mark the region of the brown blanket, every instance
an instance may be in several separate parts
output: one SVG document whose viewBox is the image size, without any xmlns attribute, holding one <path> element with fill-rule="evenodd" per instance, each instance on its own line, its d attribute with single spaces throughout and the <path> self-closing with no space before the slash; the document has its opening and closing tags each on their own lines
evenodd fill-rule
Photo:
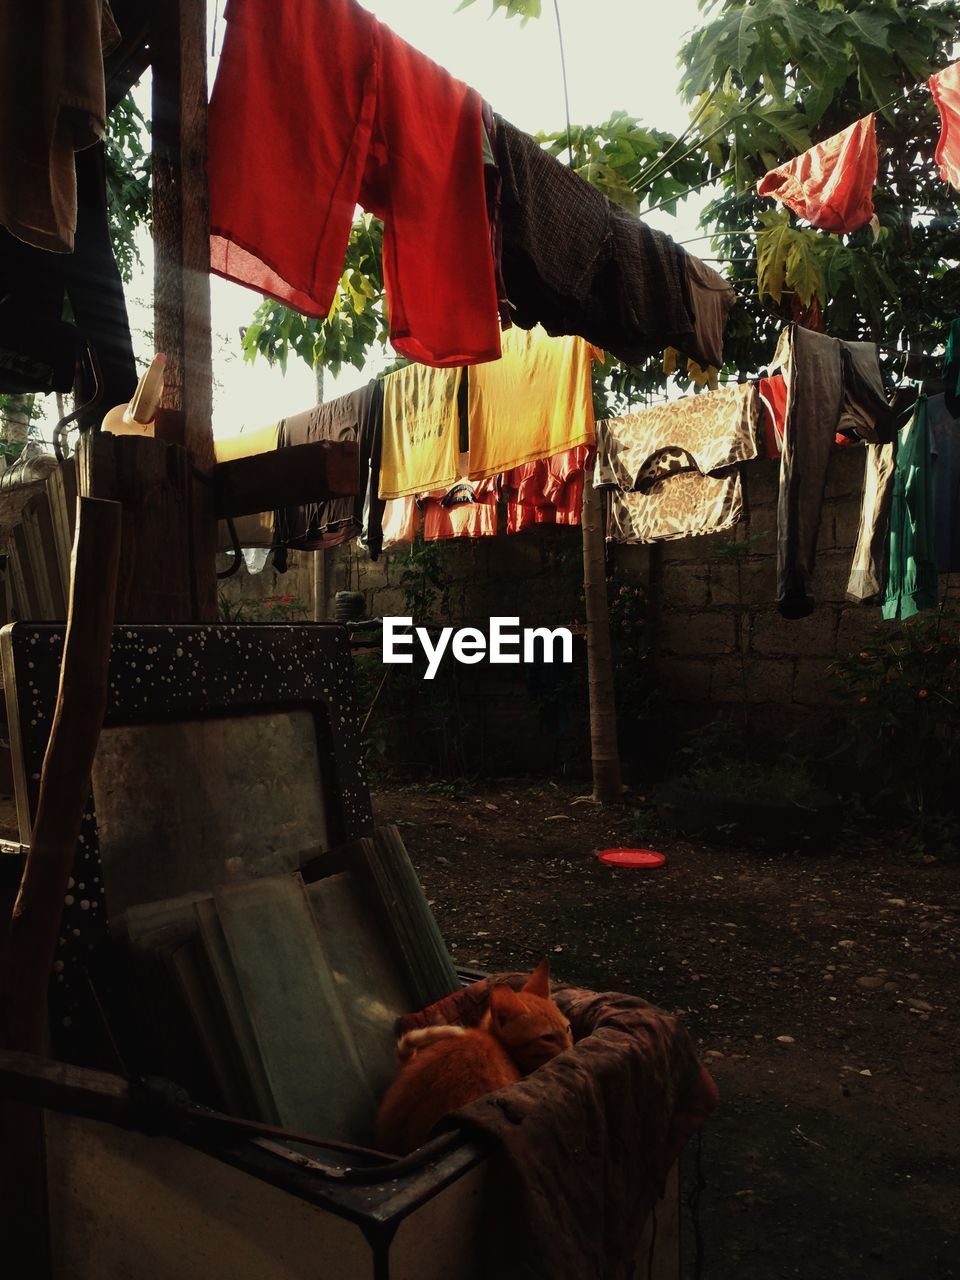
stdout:
<svg viewBox="0 0 960 1280">
<path fill-rule="evenodd" d="M 597 993 L 554 982 L 552 995 L 571 1021 L 575 1046 L 520 1082 L 462 1108 L 444 1122 L 495 1140 L 500 1167 L 489 1180 L 489 1229 L 484 1231 L 486 1274 L 506 1280 L 612 1280 L 634 1256 L 646 1218 L 663 1191 L 666 1175 L 687 1141 L 714 1109 L 719 1098 L 713 1079 L 697 1062 L 689 1037 L 674 1017 L 635 997 L 614 993 Z M 519 988 L 525 977 L 512 974 L 487 978 L 401 1021 L 400 1030 L 443 1022 L 477 1023 L 485 1010 L 490 983 L 502 981 Z"/>
</svg>

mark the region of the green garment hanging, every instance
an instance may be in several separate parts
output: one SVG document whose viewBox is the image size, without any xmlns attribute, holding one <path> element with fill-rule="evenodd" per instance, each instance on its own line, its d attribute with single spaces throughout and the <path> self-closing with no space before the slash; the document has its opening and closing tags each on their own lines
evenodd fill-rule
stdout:
<svg viewBox="0 0 960 1280">
<path fill-rule="evenodd" d="M 925 609 L 937 607 L 938 585 L 935 554 L 935 529 L 933 515 L 933 477 L 926 395 L 921 395 L 918 399 L 912 418 L 899 434 L 890 523 L 889 572 L 882 612 L 885 619 L 906 619 Z"/>
</svg>

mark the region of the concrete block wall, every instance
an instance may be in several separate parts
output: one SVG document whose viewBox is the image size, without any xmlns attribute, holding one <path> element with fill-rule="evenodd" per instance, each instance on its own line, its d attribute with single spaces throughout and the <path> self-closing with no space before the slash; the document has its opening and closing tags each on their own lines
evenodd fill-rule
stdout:
<svg viewBox="0 0 960 1280">
<path fill-rule="evenodd" d="M 776 748 L 790 730 L 800 730 L 801 741 L 819 743 L 833 710 L 828 669 L 836 658 L 856 651 L 881 628 L 895 634 L 895 625 L 882 620 L 879 606 L 858 606 L 846 600 L 846 585 L 858 529 L 865 450 L 854 446 L 832 454 L 822 511 L 814 589 L 817 607 L 807 620 L 785 621 L 776 610 L 776 543 L 779 464 L 763 459 L 744 466 L 745 512 L 742 522 L 727 533 L 646 547 L 609 546 L 610 572 L 646 585 L 650 600 L 645 671 L 656 686 L 665 745 L 687 728 L 720 714 L 747 717 L 755 738 Z M 442 622 L 485 627 L 491 614 L 518 616 L 522 625 L 568 625 L 581 611 L 582 574 L 579 530 L 544 527 L 522 535 L 442 543 L 445 569 L 452 581 Z M 521 668 L 480 666 L 458 672 L 459 713 L 485 742 L 484 757 L 508 767 L 549 769 L 558 756 L 557 739 L 544 731 Z M 406 612 L 401 579 L 407 550 L 395 548 L 374 565 L 356 544 L 326 554 L 326 614 L 331 618 L 337 590 L 360 590 L 364 595 L 367 616 Z M 746 550 L 738 565 L 723 550 L 731 543 Z M 940 583 L 960 600 L 960 577 Z M 652 733 L 650 725 L 637 725 L 636 733 Z M 587 741 L 578 756 L 585 767 Z"/>
<path fill-rule="evenodd" d="M 776 609 L 776 542 L 779 463 L 762 459 L 744 466 L 745 514 L 741 522 L 727 533 L 663 544 L 658 548 L 660 591 L 659 623 L 650 639 L 654 647 L 657 687 L 662 698 L 676 707 L 678 721 L 702 722 L 705 704 L 716 710 L 746 703 L 751 724 L 761 739 L 781 740 L 791 728 L 816 739 L 834 705 L 828 671 L 834 659 L 857 650 L 881 628 L 895 634 L 896 624 L 883 621 L 879 606 L 857 605 L 846 600 L 846 586 L 858 531 L 865 450 L 852 446 L 832 454 L 822 510 L 814 585 L 815 613 L 803 620 L 785 620 Z M 723 551 L 731 542 L 747 549 L 738 567 Z M 624 565 L 642 549 L 622 548 L 616 554 Z M 960 576 L 941 580 L 941 590 L 960 588 Z"/>
</svg>

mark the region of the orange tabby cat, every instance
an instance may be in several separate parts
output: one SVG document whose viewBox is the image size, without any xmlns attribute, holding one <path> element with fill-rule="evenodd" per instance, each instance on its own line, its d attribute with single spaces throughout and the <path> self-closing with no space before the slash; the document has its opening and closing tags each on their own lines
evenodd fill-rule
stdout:
<svg viewBox="0 0 960 1280">
<path fill-rule="evenodd" d="M 434 1026 L 409 1032 L 398 1043 L 402 1067 L 385 1094 L 377 1116 L 377 1141 L 380 1148 L 405 1155 L 423 1143 L 441 1117 L 484 1095 L 516 1081 L 573 1045 L 569 1022 L 550 997 L 548 960 L 542 961 L 519 993 L 501 983 L 490 987 L 490 1007 L 478 1027 Z"/>
</svg>

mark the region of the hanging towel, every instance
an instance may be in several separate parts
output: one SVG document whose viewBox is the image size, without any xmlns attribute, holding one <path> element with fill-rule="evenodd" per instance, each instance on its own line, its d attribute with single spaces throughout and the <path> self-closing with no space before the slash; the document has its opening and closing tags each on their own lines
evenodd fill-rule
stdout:
<svg viewBox="0 0 960 1280">
<path fill-rule="evenodd" d="M 870 113 L 839 133 L 818 144 L 787 163 L 768 172 L 756 185 L 760 196 L 772 196 L 817 228 L 836 233 L 850 233 L 865 225 L 873 216 L 872 190 L 877 177 L 878 161 L 874 115 Z"/>
<path fill-rule="evenodd" d="M 885 620 L 904 620 L 923 610 L 936 607 L 938 590 L 935 541 L 933 471 L 927 400 L 921 395 L 910 422 L 900 431 L 893 488 L 890 528 L 888 581 L 882 611 Z"/>
<path fill-rule="evenodd" d="M 379 496 L 385 499 L 449 489 L 460 477 L 458 393 L 462 374 L 460 369 L 442 369 L 413 364 L 383 378 L 383 428 L 380 470 Z"/>
<path fill-rule="evenodd" d="M 515 327 L 504 333 L 502 359 L 471 369 L 468 376 L 469 476 L 472 480 L 483 479 L 545 457 L 595 441 L 595 427 L 592 401 L 591 362 L 602 354 L 579 337 L 550 337 L 539 327 L 529 330 Z"/>
<path fill-rule="evenodd" d="M 498 116 L 496 120 L 496 155 L 502 181 L 502 261 L 504 281 L 514 323 L 528 329 L 539 322 L 552 335 L 577 334 L 632 365 L 672 344 L 685 351 L 693 340 L 695 326 L 682 251 L 667 235 L 647 227 L 549 154 L 533 139 Z"/>
<path fill-rule="evenodd" d="M 335 297 L 356 203 L 384 219 L 383 265 L 393 346 L 405 356 L 431 365 L 462 365 L 499 356 L 499 324 L 484 179 L 480 96 L 400 39 L 353 0 L 307 0 L 279 5 L 273 0 L 230 0 L 225 13 L 227 29 L 209 110 L 208 170 L 211 216 L 211 270 L 318 318 L 325 318 Z"/>
<path fill-rule="evenodd" d="M 74 154 L 102 140 L 107 125 L 103 58 L 121 39 L 109 5 L 102 0 L 34 0 L 29 5 L 16 0 L 0 0 L 0 184 L 0 224 L 26 243 L 48 251 L 67 253 L 73 251 L 77 217 L 77 182 Z"/>
<path fill-rule="evenodd" d="M 480 482 L 475 486 L 465 481 L 458 482 L 449 492 L 424 495 L 420 501 L 423 519 L 423 536 L 425 541 L 445 540 L 454 538 L 495 536 L 497 532 L 497 482 L 493 478 Z"/>
<path fill-rule="evenodd" d="M 683 349 L 703 370 L 718 369 L 724 364 L 723 345 L 724 333 L 731 310 L 736 301 L 736 294 L 733 288 L 719 273 L 692 254 L 684 252 L 683 259 L 691 300 L 695 329 L 694 344 Z"/>
<path fill-rule="evenodd" d="M 941 178 L 960 191 L 960 60 L 930 77 L 929 85 L 941 117 L 941 134 L 935 153 L 935 158 Z"/>
<path fill-rule="evenodd" d="M 284 419 L 279 423 L 277 447 L 282 448 L 324 441 L 357 443 L 359 447 L 359 471 L 357 495 L 332 498 L 294 508 L 285 508 L 276 513 L 276 541 L 283 549 L 320 550 L 339 545 L 366 532 L 368 547 L 371 539 L 371 517 L 378 526 L 382 505 L 375 492 L 371 495 L 371 456 L 382 432 L 383 398 L 382 384 L 375 380 L 359 390 Z M 377 528 L 373 533 L 373 541 L 378 541 L 379 532 Z"/>
<path fill-rule="evenodd" d="M 595 485 L 611 489 L 607 540 L 625 542 L 651 542 L 714 533 L 730 528 L 741 518 L 743 507 L 739 463 L 756 457 L 759 402 L 756 385 L 744 384 L 687 397 L 597 424 L 597 452 Z"/>
</svg>

